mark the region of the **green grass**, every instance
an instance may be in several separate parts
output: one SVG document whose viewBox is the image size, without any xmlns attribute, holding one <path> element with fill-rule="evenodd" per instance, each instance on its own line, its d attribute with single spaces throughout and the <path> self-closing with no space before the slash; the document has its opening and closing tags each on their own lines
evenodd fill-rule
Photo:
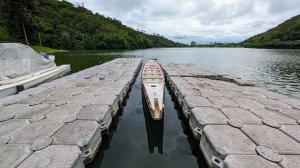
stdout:
<svg viewBox="0 0 300 168">
<path fill-rule="evenodd" d="M 67 50 L 53 49 L 48 47 L 36 46 L 30 46 L 37 52 L 45 52 L 49 54 L 60 52 L 67 52 Z"/>
</svg>

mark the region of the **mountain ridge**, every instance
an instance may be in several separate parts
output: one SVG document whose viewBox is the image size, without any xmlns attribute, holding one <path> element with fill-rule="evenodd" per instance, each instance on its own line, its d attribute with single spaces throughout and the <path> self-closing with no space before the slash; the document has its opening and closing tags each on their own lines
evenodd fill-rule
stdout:
<svg viewBox="0 0 300 168">
<path fill-rule="evenodd" d="M 300 47 L 300 15 L 297 15 L 283 22 L 277 26 L 266 31 L 266 32 L 253 36 L 246 40 L 242 42 L 241 41 L 241 45 L 245 47 L 264 48 L 284 48 L 299 49 Z"/>
<path fill-rule="evenodd" d="M 121 21 L 95 13 L 81 6 L 76 6 L 71 3 L 64 0 L 18 0 L 14 1 L 8 0 L 4 0 L 0 2 L 0 41 L 10 41 L 26 43 L 28 42 L 32 45 L 39 45 L 40 43 L 45 46 L 53 48 L 68 49 L 133 49 L 159 47 L 176 47 L 185 46 L 184 44 L 172 41 L 158 34 L 147 34 L 143 31 L 133 29 L 121 23 Z"/>
</svg>

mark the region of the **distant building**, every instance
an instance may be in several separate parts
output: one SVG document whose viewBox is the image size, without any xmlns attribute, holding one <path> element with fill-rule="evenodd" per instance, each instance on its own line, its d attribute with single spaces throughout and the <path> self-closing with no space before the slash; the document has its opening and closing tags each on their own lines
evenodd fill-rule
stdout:
<svg viewBox="0 0 300 168">
<path fill-rule="evenodd" d="M 196 46 L 196 42 L 194 41 L 192 41 L 191 44 L 191 46 Z"/>
</svg>

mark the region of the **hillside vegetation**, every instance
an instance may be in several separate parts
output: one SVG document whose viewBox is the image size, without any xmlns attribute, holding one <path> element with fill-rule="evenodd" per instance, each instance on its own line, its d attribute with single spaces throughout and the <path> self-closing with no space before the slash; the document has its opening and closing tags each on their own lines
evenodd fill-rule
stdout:
<svg viewBox="0 0 300 168">
<path fill-rule="evenodd" d="M 171 41 L 158 34 L 147 34 L 143 31 L 133 29 L 122 24 L 121 21 L 111 18 L 103 16 L 97 13 L 93 13 L 89 10 L 83 7 L 75 6 L 67 1 L 51 0 L 0 0 L 0 42 L 15 42 L 30 43 L 30 45 L 40 45 L 40 43 L 44 46 L 62 49 L 133 49 L 140 48 L 163 47 L 175 47 L 184 46 L 182 44 Z"/>
<path fill-rule="evenodd" d="M 246 47 L 267 48 L 300 48 L 300 15 L 291 18 L 284 22 L 280 24 L 276 27 L 269 30 L 264 33 L 256 35 L 248 39 L 241 43 L 242 45 Z"/>
<path fill-rule="evenodd" d="M 53 49 L 48 47 L 36 46 L 30 46 L 31 48 L 35 50 L 35 51 L 40 53 L 41 52 L 45 52 L 49 54 L 57 53 L 64 52 L 69 52 L 67 50 Z"/>
</svg>

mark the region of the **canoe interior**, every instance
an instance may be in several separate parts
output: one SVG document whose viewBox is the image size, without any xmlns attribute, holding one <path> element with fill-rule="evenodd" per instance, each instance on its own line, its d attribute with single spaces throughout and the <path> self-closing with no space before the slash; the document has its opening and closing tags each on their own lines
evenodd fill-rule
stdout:
<svg viewBox="0 0 300 168">
<path fill-rule="evenodd" d="M 146 100 L 146 103 L 148 107 L 152 117 L 154 120 L 158 120 L 162 119 L 164 107 L 163 101 L 164 99 L 164 91 L 165 81 L 163 72 L 159 64 L 154 60 L 149 60 L 145 65 L 143 69 L 142 76 L 143 94 Z"/>
</svg>

